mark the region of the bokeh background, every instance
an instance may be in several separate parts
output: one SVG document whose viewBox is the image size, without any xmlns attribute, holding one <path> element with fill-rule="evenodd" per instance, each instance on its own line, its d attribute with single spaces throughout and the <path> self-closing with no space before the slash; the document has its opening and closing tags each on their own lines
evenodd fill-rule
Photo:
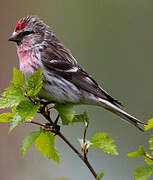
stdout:
<svg viewBox="0 0 153 180">
<path fill-rule="evenodd" d="M 0 0 L 0 52 L 1 56 L 0 61 L 0 91 L 2 92 L 12 78 L 12 70 L 14 66 L 18 67 L 18 61 L 15 44 L 7 41 L 15 26 L 20 17 L 27 15 L 37 15 L 53 28 L 59 38 L 72 52 L 74 56 L 85 69 L 93 75 L 93 76 L 102 86 L 106 90 L 112 95 L 123 103 L 127 111 L 143 120 L 147 120 L 153 116 L 153 33 L 153 0 L 147 0 L 82 0 L 43 0 L 45 1 L 31 0 L 22 1 L 16 0 L 12 1 L 8 0 Z M 28 125 L 17 128 L 8 136 L 8 126 L 0 123 L 0 179 L 3 180 L 54 180 L 57 178 L 66 177 L 75 180 L 92 180 L 93 178 L 89 171 L 76 155 L 57 137 L 57 148 L 61 157 L 61 164 L 57 165 L 54 161 L 49 160 L 41 155 L 34 147 L 30 149 L 25 158 L 21 158 L 21 141 L 29 132 L 37 127 Z M 95 107 L 82 106 L 76 108 L 77 112 L 82 112 L 87 108 L 91 123 L 88 132 L 88 139 L 90 139 L 95 132 L 100 131 L 108 132 L 114 139 L 120 153 L 120 156 L 112 156 L 98 150 L 93 150 L 89 152 L 89 159 L 98 173 L 102 171 L 105 173 L 104 180 L 132 180 L 135 167 L 146 165 L 141 158 L 135 159 L 127 159 L 127 153 L 134 151 L 138 148 L 138 146 L 144 144 L 147 149 L 148 147 L 147 141 L 152 132 L 144 133 L 140 133 L 137 129 L 122 121 L 117 117 L 103 109 Z M 62 128 L 62 131 L 77 148 L 81 148 L 76 138 L 81 138 L 82 128 L 81 124 L 74 127 L 69 126 Z M 40 119 L 39 115 L 36 119 Z"/>
</svg>

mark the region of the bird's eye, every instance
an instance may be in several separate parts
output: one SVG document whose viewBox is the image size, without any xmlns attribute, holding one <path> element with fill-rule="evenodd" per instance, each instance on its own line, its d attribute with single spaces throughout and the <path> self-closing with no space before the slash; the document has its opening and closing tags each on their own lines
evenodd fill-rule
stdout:
<svg viewBox="0 0 153 180">
<path fill-rule="evenodd" d="M 33 33 L 33 31 L 23 31 L 18 34 L 18 38 L 22 39 L 24 37 L 28 35 Z"/>
<path fill-rule="evenodd" d="M 31 31 L 24 31 L 20 33 L 22 34 L 20 35 L 24 36 L 34 33 Z"/>
</svg>

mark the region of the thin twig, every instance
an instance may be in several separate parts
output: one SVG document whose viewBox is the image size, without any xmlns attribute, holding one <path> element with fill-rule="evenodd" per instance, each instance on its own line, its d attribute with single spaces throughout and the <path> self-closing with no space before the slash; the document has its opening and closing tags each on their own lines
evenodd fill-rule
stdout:
<svg viewBox="0 0 153 180">
<path fill-rule="evenodd" d="M 88 124 L 89 123 L 85 122 L 85 126 L 84 130 L 83 141 L 84 145 L 86 142 L 86 136 L 87 132 Z"/>
<path fill-rule="evenodd" d="M 95 178 L 97 177 L 97 175 L 93 168 L 89 162 L 87 158 L 86 158 L 73 146 L 61 132 L 57 132 L 56 134 L 71 148 L 79 157 L 86 165 Z M 30 123 L 43 127 L 49 131 L 54 132 L 55 134 L 55 130 L 51 129 L 47 129 L 49 128 L 45 125 L 34 121 L 31 121 Z"/>
<path fill-rule="evenodd" d="M 84 158 L 87 159 L 88 150 L 87 147 L 86 140 L 86 136 L 87 132 L 88 124 L 89 123 L 85 122 L 85 125 L 83 137 L 83 145 L 82 150 L 84 154 Z"/>
<path fill-rule="evenodd" d="M 46 125 L 33 121 L 30 122 L 30 123 L 41 126 L 42 127 L 46 128 Z"/>
<path fill-rule="evenodd" d="M 61 132 L 60 131 L 57 135 L 72 149 L 80 158 L 85 164 L 88 168 L 95 178 L 96 180 L 97 176 L 97 175 L 95 171 L 89 162 L 87 158 L 86 158 L 73 146 Z"/>
<path fill-rule="evenodd" d="M 150 154 L 146 153 L 145 156 L 151 160 L 153 161 L 153 158 Z"/>
<path fill-rule="evenodd" d="M 43 111 L 45 112 L 41 112 L 41 113 L 49 122 L 53 128 L 49 129 L 48 126 L 40 123 L 34 122 L 36 121 L 31 121 L 31 123 L 38 125 L 45 128 L 50 131 L 53 132 L 61 138 L 72 150 L 73 151 L 77 154 L 79 158 L 83 161 L 90 171 L 96 180 L 97 176 L 97 175 L 95 171 L 89 162 L 86 155 L 85 156 L 85 152 L 83 156 L 76 148 L 75 148 L 63 134 L 59 131 L 58 132 L 56 128 L 57 124 L 55 124 L 56 122 L 54 123 L 51 119 L 50 115 L 49 110 L 47 112 Z M 84 136 L 83 139 L 85 145 L 86 141 L 85 143 L 86 136 L 88 126 L 88 124 L 86 124 L 84 132 Z M 99 180 L 99 178 L 97 179 Z"/>
<path fill-rule="evenodd" d="M 80 158 L 86 165 L 95 178 L 97 178 L 97 175 L 95 171 L 89 162 L 86 156 L 84 156 L 73 146 L 61 132 L 57 132 L 56 134 L 71 148 Z M 50 117 L 51 116 L 45 116 L 45 113 L 43 114 L 44 116 L 49 122 L 52 121 Z M 88 125 L 87 125 L 85 129 L 86 129 L 84 135 L 84 139 L 86 136 L 86 132 Z"/>
</svg>

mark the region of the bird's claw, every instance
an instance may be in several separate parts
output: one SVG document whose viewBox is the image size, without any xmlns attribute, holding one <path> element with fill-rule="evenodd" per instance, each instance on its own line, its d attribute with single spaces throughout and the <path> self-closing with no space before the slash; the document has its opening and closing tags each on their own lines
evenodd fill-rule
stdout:
<svg viewBox="0 0 153 180">
<path fill-rule="evenodd" d="M 46 129 L 50 129 L 51 127 L 52 131 L 53 133 L 54 131 L 55 136 L 59 134 L 60 130 L 60 126 L 54 123 L 53 125 L 50 123 L 46 123 L 45 125 Z"/>
</svg>

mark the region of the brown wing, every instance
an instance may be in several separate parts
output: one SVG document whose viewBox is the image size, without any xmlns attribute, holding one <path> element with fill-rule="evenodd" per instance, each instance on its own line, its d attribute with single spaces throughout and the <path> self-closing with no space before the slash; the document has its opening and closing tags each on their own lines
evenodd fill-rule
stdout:
<svg viewBox="0 0 153 180">
<path fill-rule="evenodd" d="M 65 79 L 71 82 L 77 86 L 77 87 L 95 95 L 96 96 L 107 100 L 115 105 L 120 105 L 122 104 L 113 98 L 106 92 L 101 88 L 99 86 L 95 80 L 86 72 L 80 67 L 77 65 L 71 64 L 71 63 L 67 61 L 57 60 L 53 60 L 49 61 L 43 60 L 43 63 L 46 68 L 50 71 L 51 71 Z"/>
</svg>

